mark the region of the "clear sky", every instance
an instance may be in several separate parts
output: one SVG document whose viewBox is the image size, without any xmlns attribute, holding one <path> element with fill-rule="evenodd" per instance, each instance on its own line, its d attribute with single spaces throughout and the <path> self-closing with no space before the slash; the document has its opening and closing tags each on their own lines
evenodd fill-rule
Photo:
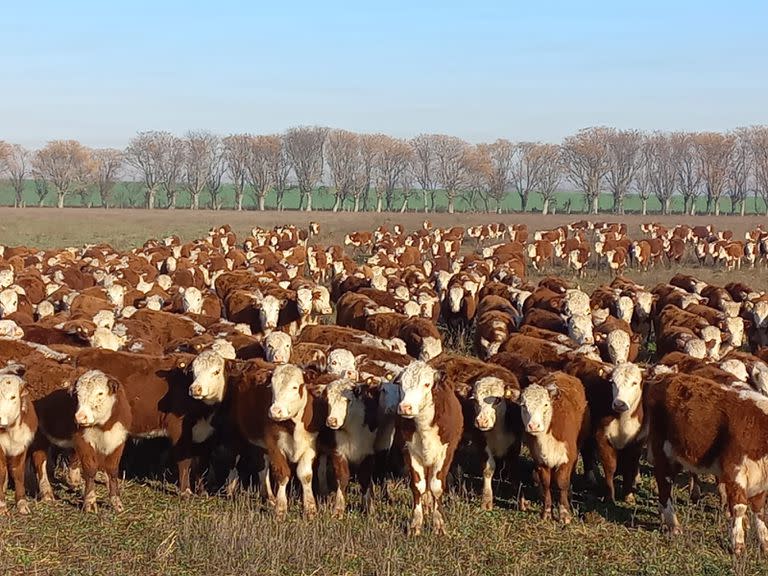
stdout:
<svg viewBox="0 0 768 576">
<path fill-rule="evenodd" d="M 222 134 L 234 132 L 270 133 L 298 124 L 316 124 L 409 137 L 422 132 L 443 132 L 478 142 L 503 137 L 515 140 L 558 140 L 580 128 L 598 124 L 645 129 L 721 130 L 768 121 L 768 1 L 545 1 L 402 2 L 397 0 L 370 2 L 148 1 L 6 0 L 0 4 L 0 138 L 34 147 L 54 138 L 75 138 L 90 146 L 123 146 L 137 130 L 162 129 L 178 133 L 203 128 Z"/>
</svg>

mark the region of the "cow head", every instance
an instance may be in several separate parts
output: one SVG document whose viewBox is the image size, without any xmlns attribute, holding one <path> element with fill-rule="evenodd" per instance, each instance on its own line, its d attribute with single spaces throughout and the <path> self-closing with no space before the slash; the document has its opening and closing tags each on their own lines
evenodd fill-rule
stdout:
<svg viewBox="0 0 768 576">
<path fill-rule="evenodd" d="M 609 361 L 613 364 L 620 364 L 628 361 L 629 354 L 631 343 L 630 335 L 625 331 L 616 329 L 608 333 L 606 337 L 606 343 Z"/>
<path fill-rule="evenodd" d="M 14 282 L 14 272 L 12 268 L 5 268 L 0 270 L 0 289 L 4 289 L 10 287 Z"/>
<path fill-rule="evenodd" d="M 744 320 L 740 317 L 729 318 L 729 317 L 725 319 L 725 327 L 729 335 L 729 343 L 732 348 L 739 349 L 744 342 Z"/>
<path fill-rule="evenodd" d="M 412 419 L 416 418 L 432 405 L 432 389 L 439 379 L 439 373 L 425 362 L 417 360 L 408 365 L 399 376 L 401 391 L 401 398 L 397 408 L 398 414 L 405 418 Z"/>
<path fill-rule="evenodd" d="M 269 331 L 276 329 L 278 322 L 280 309 L 285 305 L 279 299 L 271 295 L 262 296 L 259 292 L 254 297 L 254 301 L 259 307 L 259 317 L 262 330 Z"/>
<path fill-rule="evenodd" d="M 328 353 L 327 358 L 326 370 L 329 374 L 349 379 L 357 379 L 358 375 L 357 364 L 357 360 L 353 353 L 345 349 L 334 349 Z"/>
<path fill-rule="evenodd" d="M 628 296 L 619 296 L 616 303 L 617 309 L 617 314 L 618 318 L 629 324 L 631 323 L 634 311 L 634 301 Z"/>
<path fill-rule="evenodd" d="M 124 298 L 126 293 L 126 289 L 122 284 L 113 284 L 106 289 L 107 296 L 112 304 L 118 308 L 122 308 L 124 305 Z"/>
<path fill-rule="evenodd" d="M 642 393 L 642 372 L 639 366 L 632 363 L 625 362 L 617 365 L 612 370 L 610 376 L 613 394 L 612 409 L 617 412 L 621 413 L 629 411 L 632 412 L 636 409 L 640 401 Z"/>
<path fill-rule="evenodd" d="M 191 366 L 193 377 L 193 381 L 189 388 L 189 394 L 192 398 L 203 401 L 207 404 L 217 404 L 223 400 L 226 384 L 225 368 L 227 363 L 224 358 L 213 350 L 205 350 L 193 359 Z"/>
<path fill-rule="evenodd" d="M 325 392 L 328 405 L 328 415 L 326 419 L 326 425 L 333 430 L 337 430 L 343 427 L 351 411 L 362 412 L 363 406 L 358 400 L 360 390 L 354 381 L 349 379 L 340 379 L 331 383 L 326 387 Z"/>
<path fill-rule="evenodd" d="M 742 382 L 746 382 L 750 376 L 745 365 L 742 361 L 735 359 L 729 359 L 720 363 L 719 367 L 723 370 L 733 375 L 737 379 Z"/>
<path fill-rule="evenodd" d="M 110 330 L 114 327 L 115 321 L 115 313 L 110 310 L 101 310 L 95 314 L 93 318 L 93 322 L 97 327 L 101 327 Z"/>
<path fill-rule="evenodd" d="M 318 286 L 312 289 L 312 312 L 319 315 L 329 315 L 333 313 L 333 309 L 330 302 L 330 294 L 328 289 L 324 286 Z"/>
<path fill-rule="evenodd" d="M 752 387 L 763 395 L 768 396 L 768 365 L 762 362 L 756 363 L 753 366 L 750 372 Z"/>
<path fill-rule="evenodd" d="M 714 326 L 707 326 L 701 329 L 701 337 L 706 344 L 707 352 L 708 357 L 715 360 L 719 359 L 722 334 L 718 328 Z"/>
<path fill-rule="evenodd" d="M 522 391 L 519 400 L 524 429 L 528 434 L 535 435 L 542 434 L 548 432 L 550 427 L 553 413 L 553 400 L 559 393 L 556 382 L 543 382 L 531 384 Z"/>
<path fill-rule="evenodd" d="M 118 381 L 99 370 L 91 370 L 81 375 L 74 384 L 74 394 L 77 399 L 77 410 L 75 414 L 75 422 L 82 427 L 88 427 L 105 424 L 112 415 L 113 408 L 117 400 L 117 393 L 119 386 Z"/>
<path fill-rule="evenodd" d="M 126 336 L 119 336 L 108 329 L 103 327 L 97 327 L 88 340 L 92 348 L 98 348 L 116 351 L 120 350 L 125 344 L 127 340 Z"/>
<path fill-rule="evenodd" d="M 28 392 L 26 388 L 25 383 L 21 376 L 11 373 L 7 373 L 5 368 L 0 374 L 0 432 L 12 427 L 16 424 L 26 409 L 28 400 Z"/>
<path fill-rule="evenodd" d="M 452 313 L 459 313 L 461 309 L 463 298 L 464 300 L 464 288 L 460 285 L 455 285 L 449 288 L 447 296 L 449 304 L 449 308 Z"/>
<path fill-rule="evenodd" d="M 440 355 L 443 351 L 441 339 L 428 336 L 423 338 L 421 348 L 418 359 L 422 361 L 427 362 Z"/>
<path fill-rule="evenodd" d="M 298 312 L 301 317 L 307 316 L 313 312 L 313 291 L 309 288 L 299 288 L 296 292 L 296 300 Z"/>
<path fill-rule="evenodd" d="M 589 344 L 593 344 L 594 342 L 593 327 L 592 320 L 590 315 L 583 314 L 581 315 L 572 316 L 568 318 L 568 336 L 580 345 Z"/>
<path fill-rule="evenodd" d="M 52 302 L 47 300 L 43 300 L 35 306 L 35 312 L 38 319 L 44 318 L 55 314 L 55 308 Z"/>
<path fill-rule="evenodd" d="M 10 339 L 15 340 L 21 340 L 24 336 L 24 331 L 12 320 L 5 320 L 0 320 L 0 338 Z"/>
<path fill-rule="evenodd" d="M 19 294 L 13 289 L 10 288 L 0 291 L 0 318 L 14 313 L 18 310 L 19 298 Z"/>
<path fill-rule="evenodd" d="M 290 336 L 283 332 L 276 331 L 268 334 L 264 340 L 264 345 L 265 357 L 267 361 L 277 364 L 284 364 L 289 362 L 292 352 L 292 340 Z"/>
<path fill-rule="evenodd" d="M 475 411 L 475 426 L 482 431 L 488 431 L 494 428 L 497 422 L 504 422 L 506 410 L 506 399 L 517 400 L 520 393 L 517 389 L 505 385 L 501 379 L 494 377 L 485 377 L 477 380 L 473 387 L 473 399 Z"/>
<path fill-rule="evenodd" d="M 216 338 L 210 346 L 210 350 L 214 351 L 220 356 L 225 359 L 234 360 L 236 359 L 236 351 L 232 343 L 227 340 L 223 338 Z"/>
<path fill-rule="evenodd" d="M 307 401 L 308 392 L 305 385 L 303 372 L 298 366 L 287 364 L 276 366 L 271 378 L 272 400 L 269 410 L 269 417 L 276 421 L 284 421 L 294 419 L 301 416 Z"/>
<path fill-rule="evenodd" d="M 203 294 L 197 287 L 192 286 L 183 290 L 182 295 L 182 311 L 197 314 L 202 314 Z"/>
</svg>

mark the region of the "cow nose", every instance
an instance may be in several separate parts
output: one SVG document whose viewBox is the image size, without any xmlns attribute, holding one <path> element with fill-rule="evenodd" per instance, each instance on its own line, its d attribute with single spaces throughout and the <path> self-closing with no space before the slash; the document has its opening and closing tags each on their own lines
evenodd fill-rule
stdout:
<svg viewBox="0 0 768 576">
<path fill-rule="evenodd" d="M 398 406 L 398 413 L 402 415 L 411 415 L 412 413 L 412 407 L 410 404 L 404 403 L 400 403 Z"/>
<path fill-rule="evenodd" d="M 200 385 L 194 385 L 190 387 L 190 395 L 193 397 L 197 397 L 195 398 L 202 396 L 202 386 Z"/>
<path fill-rule="evenodd" d="M 278 406 L 272 406 L 270 409 L 270 417 L 273 419 L 279 419 L 281 418 L 283 413 L 282 409 Z"/>
<path fill-rule="evenodd" d="M 337 418 L 333 417 L 328 417 L 326 422 L 328 426 L 332 428 L 336 428 L 338 424 L 337 423 Z"/>
<path fill-rule="evenodd" d="M 529 423 L 527 426 L 527 430 L 530 432 L 534 432 L 538 430 L 538 426 L 537 425 L 533 423 Z"/>
<path fill-rule="evenodd" d="M 613 402 L 613 409 L 618 412 L 626 412 L 629 408 L 628 404 L 626 402 L 619 400 L 617 400 Z"/>
<path fill-rule="evenodd" d="M 75 414 L 75 419 L 78 424 L 87 424 L 88 420 L 87 416 L 84 414 L 79 412 Z"/>
</svg>

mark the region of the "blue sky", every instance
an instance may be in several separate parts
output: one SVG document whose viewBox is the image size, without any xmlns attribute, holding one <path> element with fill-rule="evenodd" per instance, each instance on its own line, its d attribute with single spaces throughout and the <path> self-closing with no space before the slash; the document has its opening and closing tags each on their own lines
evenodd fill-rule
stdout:
<svg viewBox="0 0 768 576">
<path fill-rule="evenodd" d="M 409 137 L 422 132 L 444 132 L 476 142 L 499 138 L 556 141 L 582 127 L 601 124 L 644 129 L 723 130 L 742 125 L 768 123 L 768 2 L 649 1 L 409 2 L 327 2 L 65 1 L 7 1 L 2 4 L 3 25 L 0 39 L 0 139 L 35 147 L 53 138 L 76 138 L 91 146 L 123 146 L 137 130 L 162 129 L 178 133 L 203 128 L 222 134 L 245 131 L 256 133 L 277 132 L 296 124 L 316 124 Z"/>
</svg>

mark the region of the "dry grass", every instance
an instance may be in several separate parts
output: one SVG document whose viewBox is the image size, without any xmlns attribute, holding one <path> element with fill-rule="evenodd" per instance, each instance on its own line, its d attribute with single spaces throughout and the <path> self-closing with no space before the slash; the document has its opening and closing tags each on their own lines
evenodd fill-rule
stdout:
<svg viewBox="0 0 768 576">
<path fill-rule="evenodd" d="M 690 505 L 684 490 L 678 490 L 681 520 L 687 533 L 673 541 L 661 532 L 650 472 L 644 467 L 637 506 L 607 506 L 576 478 L 573 499 L 577 520 L 567 528 L 538 519 L 537 510 L 525 513 L 515 510 L 511 487 L 503 483 L 498 486 L 499 506 L 492 512 L 480 512 L 474 476 L 464 476 L 447 497 L 448 537 L 407 538 L 405 534 L 411 496 L 403 483 L 396 487 L 391 503 L 378 498 L 376 510 L 369 516 L 361 513 L 358 495 L 353 488 L 350 513 L 342 520 L 333 520 L 324 504 L 317 520 L 303 520 L 295 503 L 286 522 L 278 523 L 254 495 L 243 495 L 232 503 L 220 497 L 180 500 L 159 481 L 131 480 L 124 484 L 125 513 L 118 515 L 103 507 L 97 516 L 80 513 L 78 495 L 59 487 L 57 504 L 33 504 L 31 517 L 0 516 L 0 566 L 2 573 L 51 575 L 76 574 L 207 575 L 378 574 L 494 574 L 677 575 L 766 574 L 766 560 L 757 555 L 753 529 L 746 557 L 734 561 L 728 551 L 726 523 L 711 485 L 703 501 Z M 210 226 L 229 222 L 240 235 L 254 225 L 271 226 L 277 223 L 305 224 L 313 218 L 324 226 L 321 243 L 337 242 L 344 233 L 382 223 L 402 222 L 411 229 L 419 225 L 423 215 L 361 215 L 345 214 L 169 212 L 25 209 L 0 209 L 0 243 L 49 247 L 105 241 L 123 249 L 141 244 L 147 237 L 176 233 L 187 239 L 204 234 Z M 441 215 L 431 218 L 437 225 L 467 224 L 492 220 L 527 222 L 531 228 L 548 227 L 575 219 L 571 217 Z M 684 270 L 720 284 L 736 278 L 758 283 L 760 271 L 733 273 L 687 265 Z M 647 273 L 628 274 L 648 286 L 667 279 L 674 272 L 661 268 Z M 740 235 L 759 220 L 722 218 L 714 224 L 732 229 Z M 452 334 L 454 348 L 464 353 L 471 349 L 471 332 Z M 580 283 L 587 290 L 608 278 L 607 273 L 591 271 Z M 626 220 L 634 227 L 646 218 L 631 217 Z M 529 487 L 530 497 L 537 504 L 537 494 Z M 702 224 L 712 219 L 690 219 Z"/>
</svg>

